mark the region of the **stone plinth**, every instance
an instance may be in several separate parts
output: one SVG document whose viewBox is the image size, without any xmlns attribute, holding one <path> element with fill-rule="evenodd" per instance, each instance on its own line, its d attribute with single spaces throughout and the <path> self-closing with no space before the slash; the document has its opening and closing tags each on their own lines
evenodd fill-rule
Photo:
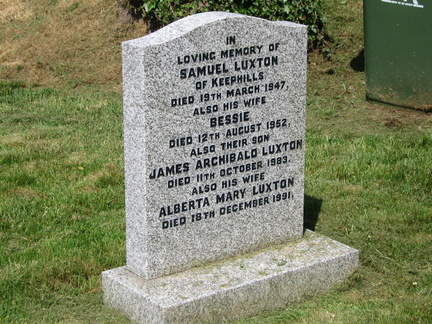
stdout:
<svg viewBox="0 0 432 324">
<path fill-rule="evenodd" d="M 127 314 L 134 321 L 147 324 L 216 323 L 251 316 L 266 310 L 274 309 L 299 300 L 306 296 L 324 292 L 344 279 L 357 267 L 359 251 L 313 232 L 307 232 L 304 237 L 286 244 L 280 245 L 261 251 L 225 260 L 220 262 L 151 280 L 146 280 L 123 267 L 103 272 L 103 286 L 106 304 Z"/>
</svg>

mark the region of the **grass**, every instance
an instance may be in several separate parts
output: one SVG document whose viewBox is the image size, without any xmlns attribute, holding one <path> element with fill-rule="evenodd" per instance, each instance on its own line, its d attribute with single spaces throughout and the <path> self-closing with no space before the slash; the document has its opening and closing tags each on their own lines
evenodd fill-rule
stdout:
<svg viewBox="0 0 432 324">
<path fill-rule="evenodd" d="M 121 104 L 117 94 L 91 95 L 77 95 L 61 93 L 51 89 L 28 89 L 12 84 L 2 84 L 3 94 L 0 98 L 0 204 L 1 226 L 1 292 L 6 298 L 1 301 L 0 317 L 6 321 L 31 322 L 51 322 L 62 318 L 75 306 L 81 313 L 83 304 L 88 304 L 92 310 L 96 301 L 99 306 L 101 315 L 105 313 L 100 300 L 100 272 L 116 264 L 120 265 L 125 262 L 124 243 L 124 219 L 121 112 Z M 58 309 L 58 313 L 51 313 L 51 309 Z M 88 314 L 91 318 L 98 314 Z"/>
<path fill-rule="evenodd" d="M 0 79 L 20 80 L 30 84 L 35 84 L 48 87 L 53 85 L 71 88 L 94 84 L 103 84 L 113 88 L 119 88 L 121 69 L 121 50 L 119 45 L 122 40 L 143 36 L 147 29 L 146 23 L 140 22 L 133 25 L 124 23 L 124 15 L 118 13 L 117 1 L 95 0 L 34 0 L 30 1 L 12 0 L 3 0 L 0 4 Z"/>
<path fill-rule="evenodd" d="M 61 79 L 56 68 L 65 52 L 59 51 L 58 57 L 49 52 L 52 68 L 22 59 L 15 66 L 6 52 L 0 59 L 0 77 L 5 80 L 0 82 L 0 289 L 0 323 L 128 323 L 128 318 L 102 305 L 100 272 L 125 264 L 124 200 L 121 96 L 118 91 L 119 77 L 111 74 L 114 83 L 98 80 L 98 67 L 94 66 L 80 78 L 75 65 L 90 57 L 83 54 L 70 62 Z M 426 323 L 432 322 L 432 253 L 430 247 L 432 239 L 432 115 L 418 111 L 368 103 L 364 98 L 364 72 L 351 69 L 352 61 L 363 50 L 361 0 L 344 1 L 324 0 L 329 19 L 329 30 L 334 39 L 331 62 L 314 53 L 309 54 L 308 79 L 306 176 L 306 225 L 320 233 L 360 250 L 360 266 L 356 272 L 332 291 L 280 309 L 232 323 Z M 54 12 L 74 16 L 82 25 L 91 12 L 82 1 L 39 1 L 21 12 L 2 33 L 14 35 L 17 44 L 26 48 L 29 22 L 38 31 L 47 28 L 53 35 L 59 22 L 57 16 L 45 26 L 43 14 L 37 19 L 31 14 L 49 6 Z M 113 63 L 117 51 L 104 46 L 98 57 L 110 73 L 118 68 L 119 62 Z M 95 25 L 114 18 L 104 10 Z M 136 30 L 121 29 L 122 36 L 132 38 Z M 73 40 L 66 47 L 72 52 L 82 45 Z M 88 29 L 85 41 L 95 40 Z M 38 47 L 37 56 L 43 57 L 42 47 Z M 117 33 L 114 45 L 121 38 Z M 89 2 L 96 8 L 98 1 Z M 0 16 L 0 22 L 10 16 Z M 32 87 L 37 82 L 44 87 Z"/>
</svg>

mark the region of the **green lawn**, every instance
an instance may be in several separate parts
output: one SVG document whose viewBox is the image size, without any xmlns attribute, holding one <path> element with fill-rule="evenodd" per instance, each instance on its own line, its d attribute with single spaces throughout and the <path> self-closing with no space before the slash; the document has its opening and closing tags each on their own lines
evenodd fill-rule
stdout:
<svg viewBox="0 0 432 324">
<path fill-rule="evenodd" d="M 49 89 L 27 89 L 15 84 L 3 83 L 0 99 L 0 151 L 1 287 L 2 297 L 0 309 L 0 317 L 7 322 L 93 322 L 100 318 L 115 322 L 116 317 L 103 308 L 100 295 L 100 271 L 125 264 L 122 133 L 121 101 L 119 95 L 107 93 L 100 95 L 69 95 Z"/>
<path fill-rule="evenodd" d="M 2 298 L 0 312 L 3 321 L 20 323 L 37 322 L 91 323 L 128 322 L 123 316 L 105 308 L 102 303 L 100 277 L 101 271 L 125 264 L 125 252 L 121 98 L 119 94 L 86 92 L 69 94 L 53 89 L 31 89 L 15 83 L 3 83 L 0 99 L 0 156 L 1 284 Z M 432 139 L 429 115 L 418 121 L 423 126 L 400 128 L 386 126 L 379 120 L 344 127 L 343 117 L 321 118 L 319 99 L 312 97 L 309 103 L 310 126 L 307 131 L 306 175 L 307 215 L 312 211 L 319 216 L 317 220 L 306 219 L 308 227 L 360 250 L 360 267 L 346 282 L 328 294 L 312 297 L 301 303 L 247 320 L 242 323 L 276 323 L 359 322 L 369 321 L 386 323 L 401 322 L 428 323 L 432 318 L 432 255 L 430 247 L 432 235 Z M 325 125 L 338 119 L 343 120 L 338 127 Z M 365 103 L 359 109 L 374 109 L 375 105 Z"/>
<path fill-rule="evenodd" d="M 418 111 L 367 103 L 364 97 L 364 72 L 354 72 L 349 63 L 362 49 L 361 0 L 340 1 L 324 0 L 329 19 L 329 30 L 334 38 L 331 62 L 313 53 L 309 57 L 306 150 L 306 226 L 361 251 L 359 269 L 343 283 L 328 293 L 308 298 L 304 301 L 236 323 L 432 323 L 432 115 Z M 128 323 L 127 317 L 102 305 L 101 271 L 125 265 L 125 244 L 122 115 L 121 94 L 91 85 L 75 89 L 28 87 L 20 82 L 2 81 L 0 89 L 0 323 Z"/>
</svg>

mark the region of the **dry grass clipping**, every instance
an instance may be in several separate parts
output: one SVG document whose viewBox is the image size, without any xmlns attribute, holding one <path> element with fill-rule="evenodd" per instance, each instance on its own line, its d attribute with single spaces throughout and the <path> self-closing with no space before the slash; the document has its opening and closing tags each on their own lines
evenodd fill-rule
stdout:
<svg viewBox="0 0 432 324">
<path fill-rule="evenodd" d="M 137 22 L 133 24 L 124 21 L 121 10 L 115 0 L 108 1 L 104 0 L 64 0 L 60 1 L 52 0 L 36 0 L 25 2 L 18 0 L 8 0 L 0 2 L 0 79 L 20 80 L 45 86 L 52 86 L 65 85 L 71 87 L 93 83 L 112 85 L 121 82 L 121 64 L 120 45 L 121 41 L 145 35 L 147 30 L 146 25 L 142 22 Z"/>
</svg>

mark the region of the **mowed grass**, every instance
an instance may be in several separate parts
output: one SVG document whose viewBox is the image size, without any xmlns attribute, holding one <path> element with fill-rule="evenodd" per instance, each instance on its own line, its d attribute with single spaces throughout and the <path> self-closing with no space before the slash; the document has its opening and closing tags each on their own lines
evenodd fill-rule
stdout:
<svg viewBox="0 0 432 324">
<path fill-rule="evenodd" d="M 373 104 L 365 101 L 364 72 L 351 69 L 352 61 L 362 50 L 363 42 L 362 33 L 361 0 L 338 1 L 323 0 L 329 20 L 328 27 L 334 41 L 331 49 L 332 61 L 326 61 L 314 53 L 309 54 L 306 150 L 306 192 L 305 223 L 307 227 L 360 250 L 360 267 L 344 282 L 326 294 L 310 297 L 300 302 L 233 323 L 431 323 L 432 316 L 432 115 L 423 112 Z M 0 85 L 0 323 L 130 323 L 125 316 L 105 307 L 102 302 L 101 271 L 125 265 L 124 191 L 121 95 L 93 85 L 81 86 L 87 82 L 70 82 L 75 76 L 68 76 L 63 84 L 33 88 L 20 82 L 4 81 Z M 30 69 L 27 65 L 17 74 L 6 74 L 17 78 Z M 110 52 L 109 59 L 101 57 L 103 67 L 114 60 Z M 77 13 L 74 20 L 84 19 Z"/>
<path fill-rule="evenodd" d="M 100 274 L 102 270 L 125 264 L 124 239 L 124 221 L 122 131 L 121 102 L 118 95 L 104 94 L 79 95 L 60 93 L 50 89 L 26 89 L 18 83 L 2 83 L 0 90 L 0 210 L 1 220 L 0 253 L 1 275 L 0 288 L 1 294 L 0 321 L 11 322 L 81 322 L 91 322 L 96 318 L 110 313 L 102 307 L 100 295 Z"/>
<path fill-rule="evenodd" d="M 103 306 L 100 277 L 101 271 L 125 264 L 125 251 L 121 98 L 116 93 L 87 91 L 68 93 L 51 89 L 26 88 L 21 83 L 2 83 L 0 102 L 0 147 L 1 283 L 2 296 L 0 314 L 2 321 L 13 323 L 43 322 L 48 323 L 128 323 L 124 316 Z M 331 322 L 426 323 L 432 320 L 432 255 L 430 247 L 432 236 L 432 139 L 429 115 L 424 115 L 417 128 L 403 129 L 380 125 L 381 121 L 361 125 L 362 135 L 357 126 L 332 128 L 312 127 L 307 129 L 306 180 L 306 226 L 360 250 L 360 265 L 357 271 L 333 291 L 238 323 L 320 323 Z M 322 119 L 320 100 L 312 97 L 309 102 L 310 124 L 324 126 L 329 119 Z M 370 103 L 358 109 L 374 108 Z M 311 211 L 319 218 L 311 220 Z"/>
</svg>

